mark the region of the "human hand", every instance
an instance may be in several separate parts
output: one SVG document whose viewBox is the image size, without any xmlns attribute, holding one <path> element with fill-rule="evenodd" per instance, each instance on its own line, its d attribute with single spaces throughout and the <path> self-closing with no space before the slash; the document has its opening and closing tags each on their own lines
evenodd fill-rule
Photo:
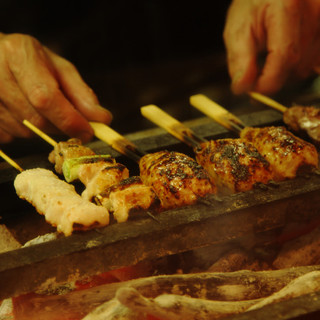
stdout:
<svg viewBox="0 0 320 320">
<path fill-rule="evenodd" d="M 97 97 L 82 79 L 75 67 L 68 61 L 43 46 L 33 37 L 20 34 L 11 34 L 7 35 L 0 33 L 0 144 L 9 142 L 15 137 L 29 137 L 33 134 L 21 123 L 25 118 L 42 130 L 51 133 L 57 129 L 62 132 L 72 137 L 78 137 L 84 142 L 88 142 L 93 136 L 93 131 L 88 121 L 97 121 L 109 124 L 112 118 L 111 112 L 100 107 Z"/>
<path fill-rule="evenodd" d="M 232 89 L 235 94 L 240 94 L 252 90 L 267 94 L 271 94 L 281 89 L 289 80 L 298 79 L 305 79 L 313 73 L 313 69 L 320 64 L 320 0 L 233 0 L 228 12 L 224 32 L 224 38 L 227 54 L 229 73 L 232 80 Z M 266 54 L 262 67 L 259 67 L 258 59 L 261 53 Z"/>
</svg>

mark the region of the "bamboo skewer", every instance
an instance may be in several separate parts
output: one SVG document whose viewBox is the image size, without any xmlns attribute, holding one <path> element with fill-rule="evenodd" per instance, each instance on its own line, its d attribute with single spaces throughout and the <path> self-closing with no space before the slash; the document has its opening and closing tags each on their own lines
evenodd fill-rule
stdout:
<svg viewBox="0 0 320 320">
<path fill-rule="evenodd" d="M 243 122 L 237 117 L 221 106 L 204 95 L 202 94 L 198 94 L 190 97 L 190 104 L 226 128 L 233 131 L 237 133 L 241 131 L 245 126 Z"/>
<path fill-rule="evenodd" d="M 258 101 L 264 103 L 264 104 L 273 108 L 283 113 L 288 109 L 287 107 L 268 97 L 259 93 L 255 92 L 249 92 L 249 96 Z"/>
<path fill-rule="evenodd" d="M 7 155 L 0 149 L 0 156 L 8 163 L 13 167 L 19 171 L 20 172 L 24 171 L 19 165 L 18 163 L 17 163 L 11 158 Z"/>
<path fill-rule="evenodd" d="M 94 122 L 89 122 L 94 131 L 95 136 L 99 139 L 107 143 L 113 147 L 113 148 L 121 153 L 126 155 L 135 161 L 138 161 L 143 154 L 133 143 L 126 139 L 115 131 L 106 125 L 102 123 Z M 27 120 L 23 120 L 23 124 L 27 126 L 31 130 L 47 142 L 54 147 L 57 145 L 57 142 Z"/>
<path fill-rule="evenodd" d="M 23 120 L 23 124 L 26 126 L 35 133 L 43 139 L 54 147 L 57 145 L 57 142 L 55 141 L 50 137 L 42 131 L 27 120 Z"/>
<path fill-rule="evenodd" d="M 102 123 L 94 122 L 89 122 L 94 131 L 95 136 L 99 139 L 105 142 L 120 153 L 125 155 L 137 162 L 139 162 L 140 158 L 146 154 L 139 149 L 136 145 L 118 133 L 108 126 Z"/>
<path fill-rule="evenodd" d="M 237 117 L 221 106 L 204 95 L 202 94 L 198 94 L 190 97 L 190 104 L 205 114 L 209 117 L 213 119 L 227 129 L 235 132 L 238 134 L 245 128 L 245 124 Z"/>
<path fill-rule="evenodd" d="M 197 147 L 201 142 L 205 142 L 205 139 L 199 137 L 190 129 L 158 107 L 154 105 L 148 105 L 141 108 L 141 114 L 152 122 L 161 127 L 180 140 L 185 143 L 192 147 Z"/>
</svg>

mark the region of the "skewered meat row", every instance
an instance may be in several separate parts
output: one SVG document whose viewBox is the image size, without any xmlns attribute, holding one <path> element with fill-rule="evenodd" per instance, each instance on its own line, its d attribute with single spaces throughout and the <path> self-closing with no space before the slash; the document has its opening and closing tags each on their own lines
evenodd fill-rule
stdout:
<svg viewBox="0 0 320 320">
<path fill-rule="evenodd" d="M 252 144 L 242 139 L 217 139 L 204 142 L 194 149 L 198 163 L 202 165 L 207 171 L 212 179 L 215 183 L 220 193 L 227 194 L 247 191 L 253 189 L 256 184 L 261 183 L 266 184 L 272 180 L 273 180 L 273 174 L 269 163 L 257 150 Z"/>
<path fill-rule="evenodd" d="M 161 127 L 186 144 L 193 148 L 197 161 L 208 173 L 211 179 L 212 183 L 216 185 L 218 192 L 223 195 L 233 193 L 251 190 L 256 184 L 263 183 L 268 183 L 273 177 L 268 161 L 263 158 L 252 144 L 242 139 L 221 139 L 209 141 L 197 136 L 192 130 L 155 105 L 149 105 L 141 108 L 142 115 Z"/>
<path fill-rule="evenodd" d="M 274 175 L 274 179 L 277 181 L 293 178 L 301 172 L 312 171 L 318 168 L 319 162 L 319 156 L 316 147 L 312 144 L 305 141 L 297 137 L 283 127 L 276 127 L 272 126 L 263 128 L 259 128 L 245 127 L 241 120 L 237 118 L 225 109 L 202 94 L 191 96 L 190 102 L 193 106 L 200 110 L 224 126 L 225 128 L 230 129 L 230 126 L 237 131 L 241 138 L 252 143 L 262 156 L 269 162 Z M 233 125 L 235 122 L 236 126 Z"/>
<path fill-rule="evenodd" d="M 300 172 L 312 170 L 318 167 L 318 154 L 315 146 L 297 137 L 283 127 L 278 127 L 270 126 L 272 127 L 257 128 L 247 127 L 242 130 L 240 134 L 240 137 L 252 143 L 262 155 L 271 165 L 275 180 L 279 181 L 293 178 Z"/>
<path fill-rule="evenodd" d="M 139 161 L 141 181 L 147 186 L 152 188 L 160 200 L 162 209 L 172 208 L 194 203 L 200 198 L 209 193 L 215 193 L 216 189 L 210 181 L 208 174 L 195 160 L 181 153 L 165 151 L 161 151 L 143 156 Z M 53 152 L 57 152 L 57 150 L 67 156 L 70 154 L 75 155 L 74 152 L 75 147 L 72 144 L 64 143 L 59 148 L 55 148 Z M 101 194 L 101 191 L 95 193 L 100 199 L 103 193 L 104 197 L 109 194 L 108 188 L 104 188 L 106 191 Z M 71 147 L 73 152 L 69 152 L 63 149 Z M 51 154 L 49 159 L 55 159 L 58 157 Z M 82 180 L 85 184 L 85 178 L 86 174 L 84 174 Z M 95 179 L 96 175 L 90 179 L 89 183 Z M 105 204 L 110 202 L 107 200 L 100 202 Z M 104 175 L 103 169 L 98 172 Z M 123 185 L 119 185 L 119 189 L 123 189 Z M 73 142 L 81 143 L 82 142 L 73 140 Z M 90 166 L 90 163 L 83 166 Z M 145 199 L 140 201 L 145 203 Z M 58 159 L 61 160 L 60 154 Z M 82 193 L 85 195 L 86 190 Z M 114 193 L 114 186 L 112 188 Z"/>
<path fill-rule="evenodd" d="M 106 226 L 109 222 L 109 211 L 104 207 L 98 206 L 82 198 L 75 190 L 74 186 L 66 182 L 59 179 L 52 171 L 40 168 L 37 168 L 24 171 L 18 174 L 14 182 L 14 186 L 19 197 L 26 200 L 32 204 L 40 214 L 44 214 L 45 218 L 51 225 L 56 226 L 58 231 L 63 233 L 68 237 L 74 229 L 87 229 L 98 226 Z"/>
<path fill-rule="evenodd" d="M 105 206 L 113 215 L 118 222 L 123 222 L 127 220 L 131 210 L 147 209 L 159 201 L 156 196 L 149 186 L 143 185 L 139 177 L 129 179 L 129 171 L 124 165 L 117 163 L 114 158 L 110 157 L 96 155 L 91 149 L 82 145 L 80 139 L 70 139 L 65 142 L 59 142 L 49 156 L 49 161 L 53 162 L 60 172 L 64 174 L 68 182 L 79 179 L 86 187 L 82 194 L 83 198 L 90 201 L 94 200 L 99 204 Z M 126 199 L 125 205 L 121 206 L 122 202 Z M 137 197 L 137 193 L 144 196 Z M 74 171 L 71 175 L 70 170 Z"/>
</svg>

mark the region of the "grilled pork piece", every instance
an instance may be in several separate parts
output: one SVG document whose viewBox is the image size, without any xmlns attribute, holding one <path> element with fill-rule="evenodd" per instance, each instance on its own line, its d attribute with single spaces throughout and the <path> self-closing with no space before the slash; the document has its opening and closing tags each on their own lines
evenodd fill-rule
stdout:
<svg viewBox="0 0 320 320">
<path fill-rule="evenodd" d="M 251 144 L 242 139 L 219 139 L 201 143 L 201 145 L 195 149 L 196 159 L 208 172 L 212 180 L 216 184 L 219 193 L 228 194 L 247 191 L 252 189 L 256 183 L 261 183 L 265 184 L 272 180 L 272 174 L 269 162 L 261 156 L 255 147 Z"/>
<path fill-rule="evenodd" d="M 293 130 L 297 132 L 305 132 L 315 143 L 320 144 L 320 109 L 310 106 L 292 106 L 294 107 L 287 108 L 283 115 L 283 119 L 286 124 Z"/>
<path fill-rule="evenodd" d="M 62 166 L 65 159 L 76 158 L 81 156 L 94 155 L 95 155 L 94 151 L 93 151 L 89 148 L 82 145 L 82 143 L 80 139 L 73 138 L 66 141 L 60 142 L 55 145 L 54 149 L 49 155 L 49 161 L 54 164 L 55 164 L 55 169 L 57 173 L 62 174 Z"/>
<path fill-rule="evenodd" d="M 256 128 L 248 127 L 243 129 L 240 136 L 244 139 L 252 143 L 257 149 L 269 162 L 273 171 L 275 180 L 283 180 L 289 178 L 293 178 L 301 171 L 312 170 L 318 167 L 318 154 L 315 146 L 297 137 L 283 127 L 278 127 L 270 126 L 272 127 Z"/>
<path fill-rule="evenodd" d="M 156 207 L 159 202 L 159 200 L 154 192 L 151 187 L 144 185 L 141 180 L 139 176 L 134 176 L 123 180 L 119 183 L 112 186 L 107 190 L 94 197 L 96 203 L 102 205 L 107 208 L 111 212 L 113 212 L 113 215 L 118 222 L 125 222 L 128 218 L 131 211 L 135 211 L 144 209 L 145 210 Z"/>
<path fill-rule="evenodd" d="M 84 230 L 95 227 L 108 225 L 109 221 L 109 211 L 104 207 L 98 206 L 84 199 L 76 193 L 74 187 L 66 182 L 59 179 L 52 171 L 40 168 L 37 168 L 24 171 L 16 176 L 14 184 L 17 193 L 19 197 L 26 200 L 32 204 L 40 214 L 45 215 L 46 220 L 52 225 L 57 227 L 58 231 L 63 233 L 67 236 L 71 235 L 72 231 L 76 229 Z"/>
<path fill-rule="evenodd" d="M 160 200 L 162 208 L 167 209 L 192 204 L 196 202 L 200 198 L 210 193 L 216 193 L 216 187 L 212 183 L 207 172 L 193 159 L 181 153 L 164 151 L 154 153 L 145 155 L 140 160 L 140 177 L 144 184 L 151 186 Z"/>
</svg>

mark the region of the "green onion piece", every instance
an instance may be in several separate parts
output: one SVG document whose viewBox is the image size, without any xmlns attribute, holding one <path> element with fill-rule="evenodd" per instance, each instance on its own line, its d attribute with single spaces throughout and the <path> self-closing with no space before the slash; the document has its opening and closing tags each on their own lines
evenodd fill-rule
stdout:
<svg viewBox="0 0 320 320">
<path fill-rule="evenodd" d="M 83 156 L 75 158 L 66 159 L 63 163 L 62 169 L 64 177 L 67 182 L 71 182 L 77 179 L 78 179 L 78 173 L 81 165 L 86 164 L 94 163 L 102 161 L 109 162 L 114 162 L 114 159 L 109 155 L 95 155 L 91 156 Z"/>
</svg>

